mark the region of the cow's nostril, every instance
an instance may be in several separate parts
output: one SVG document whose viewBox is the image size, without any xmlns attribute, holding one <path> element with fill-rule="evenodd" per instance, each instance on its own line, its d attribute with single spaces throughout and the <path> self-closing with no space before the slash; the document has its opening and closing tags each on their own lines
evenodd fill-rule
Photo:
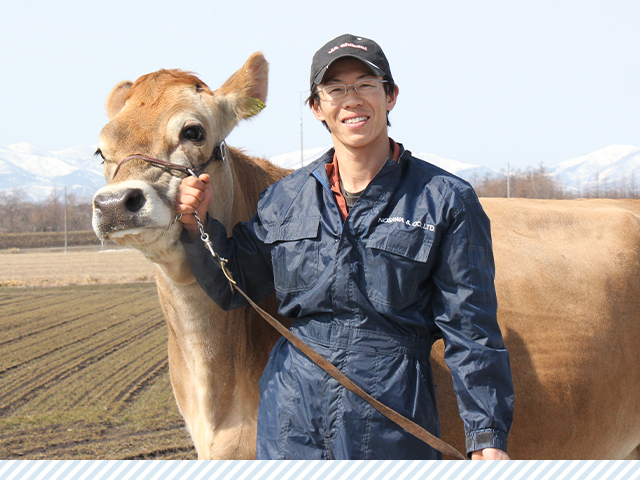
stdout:
<svg viewBox="0 0 640 480">
<path fill-rule="evenodd" d="M 138 212 L 146 203 L 146 199 L 141 189 L 131 189 L 126 192 L 124 200 L 125 200 L 125 205 L 127 210 L 134 213 Z"/>
<path fill-rule="evenodd" d="M 101 211 L 105 206 L 108 202 L 109 198 L 107 196 L 103 195 L 98 195 L 94 197 L 93 204 L 95 209 L 99 211 Z"/>
</svg>

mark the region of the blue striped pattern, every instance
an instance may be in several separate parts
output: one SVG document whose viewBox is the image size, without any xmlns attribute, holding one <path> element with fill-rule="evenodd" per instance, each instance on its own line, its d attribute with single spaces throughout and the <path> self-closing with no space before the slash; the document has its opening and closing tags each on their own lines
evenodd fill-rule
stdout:
<svg viewBox="0 0 640 480">
<path fill-rule="evenodd" d="M 110 461 L 57 461 L 0 461 L 0 479 L 7 480 L 177 480 L 183 479 L 198 480 L 212 479 L 229 480 L 281 480 L 294 479 L 317 480 L 372 480 L 393 478 L 397 480 L 419 479 L 423 480 L 474 479 L 490 480 L 497 479 L 566 480 L 572 479 L 589 480 L 610 480 L 619 479 L 632 480 L 640 477 L 640 462 L 634 461 L 520 461 L 498 462 L 422 461 L 335 461 L 331 462 L 313 461 Z"/>
</svg>

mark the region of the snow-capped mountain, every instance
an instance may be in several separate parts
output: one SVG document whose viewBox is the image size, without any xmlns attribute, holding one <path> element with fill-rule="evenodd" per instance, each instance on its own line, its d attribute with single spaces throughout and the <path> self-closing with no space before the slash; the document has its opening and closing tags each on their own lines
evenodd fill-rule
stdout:
<svg viewBox="0 0 640 480">
<path fill-rule="evenodd" d="M 482 178 L 486 175 L 492 176 L 499 175 L 499 173 L 487 167 L 465 163 L 455 160 L 448 159 L 431 154 L 425 153 L 420 153 L 416 154 L 412 152 L 414 156 L 437 166 L 464 179 Z M 331 147 L 329 146 L 313 149 L 303 151 L 302 162 L 301 156 L 299 151 L 280 155 L 269 158 L 272 162 L 282 167 L 294 169 L 299 167 L 303 164 L 306 165 L 317 159 Z"/>
<path fill-rule="evenodd" d="M 326 147 L 314 148 L 316 149 L 303 150 L 302 161 L 300 151 L 278 155 L 270 158 L 271 162 L 283 168 L 295 169 L 308 164 L 319 158 L 323 154 L 331 147 L 326 145 Z"/>
<path fill-rule="evenodd" d="M 487 176 L 491 177 L 501 175 L 496 171 L 480 165 L 466 163 L 455 160 L 449 159 L 426 153 L 416 153 L 414 156 L 443 169 L 459 177 L 472 182 L 475 179 L 485 178 L 483 177 Z"/>
<path fill-rule="evenodd" d="M 21 191 L 27 200 L 42 201 L 54 191 L 60 195 L 66 186 L 67 194 L 75 194 L 79 200 L 89 200 L 105 182 L 100 161 L 94 156 L 95 146 L 79 146 L 56 152 L 45 151 L 25 143 L 0 148 L 0 191 L 9 194 L 17 190 Z M 635 192 L 640 191 L 640 147 L 625 145 L 613 145 L 594 152 L 555 164 L 547 168 L 550 174 L 566 187 L 568 193 L 593 196 L 597 188 L 601 194 L 612 189 L 624 189 Z M 425 153 L 417 153 L 415 156 L 472 182 L 487 176 L 497 176 L 503 174 L 482 165 L 470 164 Z M 311 162 L 327 151 L 328 147 L 304 150 L 301 161 L 300 151 L 274 156 L 270 160 L 283 167 L 294 169 Z"/>
<path fill-rule="evenodd" d="M 92 198 L 95 191 L 106 183 L 102 172 L 102 168 L 98 159 L 93 156 L 96 146 L 87 146 L 75 147 L 57 152 L 48 152 L 37 148 L 27 143 L 21 143 L 5 147 L 0 147 L 0 191 L 9 194 L 16 190 L 20 190 L 25 195 L 25 199 L 32 201 L 40 201 L 45 199 L 54 191 L 61 193 L 66 186 L 67 194 L 74 194 L 79 200 Z"/>
<path fill-rule="evenodd" d="M 596 188 L 602 193 L 609 189 L 633 189 L 637 192 L 640 187 L 640 147 L 625 145 L 612 145 L 588 154 L 564 161 L 549 167 L 549 173 L 558 180 L 561 185 L 565 185 L 568 192 L 577 195 L 584 195 L 589 192 L 594 193 Z"/>
</svg>

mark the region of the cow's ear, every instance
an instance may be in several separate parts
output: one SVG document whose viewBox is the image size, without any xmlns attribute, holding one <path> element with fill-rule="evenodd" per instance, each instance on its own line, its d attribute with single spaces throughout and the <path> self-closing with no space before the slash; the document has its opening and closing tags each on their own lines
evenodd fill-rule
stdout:
<svg viewBox="0 0 640 480">
<path fill-rule="evenodd" d="M 256 52 L 246 61 L 244 65 L 227 80 L 217 92 L 224 95 L 230 103 L 238 119 L 245 119 L 257 114 L 265 107 L 268 87 L 268 64 L 261 52 Z"/>
<path fill-rule="evenodd" d="M 122 109 L 124 105 L 126 97 L 133 83 L 129 81 L 122 81 L 116 85 L 110 93 L 107 99 L 106 105 L 106 109 L 107 113 L 109 119 L 113 119 Z"/>
</svg>

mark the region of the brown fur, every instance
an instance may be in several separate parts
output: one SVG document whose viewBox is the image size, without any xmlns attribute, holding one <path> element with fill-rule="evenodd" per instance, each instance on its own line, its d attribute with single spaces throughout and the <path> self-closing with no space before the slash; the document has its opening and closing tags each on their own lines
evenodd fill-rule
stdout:
<svg viewBox="0 0 640 480">
<path fill-rule="evenodd" d="M 640 347 L 640 201 L 588 200 L 554 201 L 486 198 L 481 202 L 491 220 L 496 266 L 496 286 L 499 307 L 498 318 L 511 359 L 515 392 L 515 416 L 509 443 L 509 453 L 512 459 L 619 459 L 636 455 L 640 439 Z M 449 373 L 442 360 L 442 341 L 436 344 L 432 357 L 438 390 L 438 404 L 442 421 L 442 437 L 460 449 L 464 448 L 463 432 Z"/>
<path fill-rule="evenodd" d="M 219 91 L 223 94 L 232 96 L 236 96 L 240 99 L 234 106 L 234 110 L 238 118 L 247 118 L 254 115 L 253 104 L 250 99 L 257 98 L 266 104 L 267 90 L 267 82 L 268 70 L 266 66 L 258 62 L 250 62 L 256 55 L 255 53 L 247 63 L 248 67 L 239 70 L 223 84 Z"/>
<path fill-rule="evenodd" d="M 107 102 L 106 107 L 107 116 L 110 118 L 114 117 L 121 110 L 123 105 L 124 105 L 125 99 L 133 83 L 129 81 L 122 81 L 113 89 L 109 97 Z"/>
<path fill-rule="evenodd" d="M 213 94 L 209 87 L 191 72 L 187 72 L 179 69 L 161 70 L 144 75 L 134 82 L 131 87 L 127 96 L 127 99 L 138 94 L 142 98 L 153 102 L 160 97 L 168 89 L 176 87 L 181 88 L 190 85 L 197 89 L 198 88 L 205 90 L 209 95 Z M 155 88 L 148 88 L 151 86 Z"/>
<path fill-rule="evenodd" d="M 178 223 L 170 226 L 179 178 L 140 160 L 134 160 L 124 165 L 116 179 L 98 191 L 94 200 L 94 228 L 97 234 L 121 244 L 135 246 L 157 265 L 157 281 L 160 301 L 168 323 L 168 351 L 171 380 L 176 400 L 195 444 L 199 458 L 223 459 L 254 458 L 258 396 L 258 381 L 272 347 L 278 337 L 277 333 L 252 310 L 244 308 L 225 313 L 206 295 L 195 281 L 178 238 L 181 228 Z M 254 54 L 223 88 L 213 93 L 195 77 L 180 71 L 163 71 L 141 77 L 132 85 L 127 81 L 116 86 L 106 103 L 111 121 L 101 131 L 99 147 L 105 159 L 105 177 L 110 180 L 118 163 L 129 154 L 142 153 L 185 165 L 199 165 L 209 158 L 214 147 L 228 134 L 238 121 L 250 115 L 245 105 L 252 105 L 251 94 L 262 101 L 266 100 L 267 63 L 260 54 Z M 263 160 L 251 158 L 237 149 L 228 148 L 228 159 L 211 164 L 205 171 L 211 175 L 214 194 L 210 214 L 223 221 L 229 231 L 238 221 L 249 220 L 255 211 L 259 194 L 269 185 L 289 173 Z M 176 126 L 200 122 L 206 132 L 206 142 L 198 144 L 185 140 Z M 139 191 L 146 201 L 138 212 L 131 212 L 121 198 Z M 262 306 L 272 312 L 278 311 L 273 295 Z"/>
</svg>

